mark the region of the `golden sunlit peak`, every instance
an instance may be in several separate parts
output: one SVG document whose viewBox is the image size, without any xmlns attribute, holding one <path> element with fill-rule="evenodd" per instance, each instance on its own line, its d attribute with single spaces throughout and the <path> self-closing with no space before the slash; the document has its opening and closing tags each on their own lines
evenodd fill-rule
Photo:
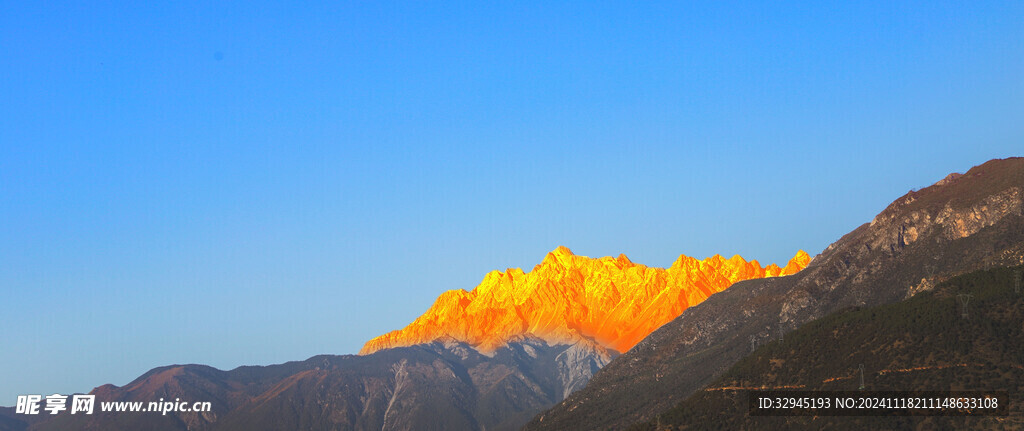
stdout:
<svg viewBox="0 0 1024 431">
<path fill-rule="evenodd" d="M 808 253 L 803 250 L 799 250 L 794 257 L 790 260 L 785 268 L 783 268 L 781 275 L 791 275 L 805 268 L 810 262 L 812 260 Z"/>
<path fill-rule="evenodd" d="M 570 267 L 573 265 L 573 261 L 578 258 L 586 258 L 586 256 L 577 256 L 568 248 L 561 245 L 549 252 L 538 266 L 542 266 L 559 265 L 565 267 Z"/>
<path fill-rule="evenodd" d="M 624 254 L 620 254 L 616 259 L 617 262 L 624 265 L 631 264 L 632 264 L 632 261 Z"/>
<path fill-rule="evenodd" d="M 556 256 L 572 256 L 574 255 L 572 251 L 568 248 L 565 246 L 561 245 L 557 247 L 551 252 L 550 253 Z"/>
<path fill-rule="evenodd" d="M 546 255 L 555 259 L 562 259 L 570 257 L 575 257 L 574 253 L 568 248 L 564 246 L 559 246 Z"/>
<path fill-rule="evenodd" d="M 622 253 L 617 258 L 603 257 L 598 259 L 575 255 L 566 247 L 560 246 L 548 254 L 530 273 L 517 268 L 489 272 L 476 288 L 468 292 L 460 289 L 444 292 L 426 312 L 406 327 L 375 338 L 367 342 L 360 353 L 367 354 L 386 348 L 416 345 L 447 337 L 469 344 L 485 353 L 491 352 L 517 337 L 533 336 L 554 344 L 592 339 L 606 348 L 624 352 L 663 324 L 675 318 L 687 308 L 741 280 L 786 275 L 797 272 L 809 263 L 810 256 L 801 250 L 782 268 L 774 264 L 763 267 L 755 260 L 749 262 L 737 254 L 726 260 L 720 254 L 699 260 L 681 254 L 669 269 L 650 267 L 633 263 Z"/>
</svg>

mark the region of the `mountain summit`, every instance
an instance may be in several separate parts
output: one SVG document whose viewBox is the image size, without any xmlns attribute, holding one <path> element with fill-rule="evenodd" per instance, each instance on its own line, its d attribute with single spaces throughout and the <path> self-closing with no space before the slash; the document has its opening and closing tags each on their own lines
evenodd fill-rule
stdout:
<svg viewBox="0 0 1024 431">
<path fill-rule="evenodd" d="M 748 261 L 738 255 L 726 259 L 718 254 L 700 261 L 682 254 L 667 270 L 634 263 L 625 256 L 594 258 L 575 255 L 568 247 L 560 246 L 547 254 L 541 263 L 528 273 L 517 268 L 489 272 L 474 290 L 451 290 L 441 294 L 429 310 L 406 327 L 372 339 L 365 344 L 359 354 L 369 354 L 383 349 L 429 343 L 436 340 L 451 339 L 466 343 L 487 354 L 523 336 L 537 337 L 551 344 L 571 344 L 589 338 L 607 349 L 624 352 L 663 324 L 675 318 L 685 309 L 742 280 L 794 274 L 810 263 L 810 256 L 801 250 L 783 267 L 773 264 L 763 267 L 756 260 Z"/>
</svg>

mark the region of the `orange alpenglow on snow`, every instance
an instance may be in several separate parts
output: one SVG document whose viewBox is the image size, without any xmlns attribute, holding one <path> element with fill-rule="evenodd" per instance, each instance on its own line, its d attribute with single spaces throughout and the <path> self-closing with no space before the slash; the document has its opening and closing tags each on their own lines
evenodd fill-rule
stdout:
<svg viewBox="0 0 1024 431">
<path fill-rule="evenodd" d="M 668 269 L 649 267 L 631 262 L 625 255 L 597 259 L 574 255 L 567 247 L 561 246 L 549 253 L 529 274 L 518 268 L 489 272 L 473 291 L 451 290 L 441 294 L 429 310 L 406 327 L 372 339 L 361 349 L 360 354 L 369 354 L 382 349 L 415 345 L 442 339 L 452 339 L 467 343 L 484 353 L 492 352 L 512 340 L 531 335 L 552 344 L 569 344 L 588 338 L 607 348 L 623 353 L 662 325 L 675 318 L 685 310 L 738 281 L 793 274 L 806 267 L 810 260 L 809 255 L 801 249 L 783 269 L 773 263 L 763 268 L 756 260 L 748 262 L 738 255 L 726 260 L 718 254 L 700 261 L 682 254 Z"/>
</svg>

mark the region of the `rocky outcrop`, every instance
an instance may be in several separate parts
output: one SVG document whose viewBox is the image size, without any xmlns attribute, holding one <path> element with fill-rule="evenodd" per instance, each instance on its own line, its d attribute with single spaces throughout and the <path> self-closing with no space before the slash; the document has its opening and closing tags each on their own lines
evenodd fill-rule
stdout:
<svg viewBox="0 0 1024 431">
<path fill-rule="evenodd" d="M 774 264 L 762 266 L 755 260 L 749 262 L 737 255 L 727 259 L 718 255 L 701 260 L 682 255 L 667 269 L 650 267 L 632 262 L 624 255 L 596 259 L 574 255 L 567 247 L 558 247 L 529 273 L 516 268 L 488 273 L 473 291 L 453 290 L 443 293 L 429 310 L 405 328 L 375 338 L 366 343 L 360 353 L 367 354 L 388 348 L 414 345 L 449 338 L 464 342 L 487 354 L 521 336 L 533 336 L 554 344 L 575 344 L 584 340 L 592 340 L 605 348 L 621 352 L 629 349 L 644 337 L 691 306 L 741 280 L 793 274 L 805 267 L 811 258 L 802 250 L 782 268 Z"/>
<path fill-rule="evenodd" d="M 598 370 L 608 364 L 614 357 L 611 352 L 596 343 L 583 339 L 571 345 L 556 356 L 555 361 L 557 365 L 559 378 L 562 383 L 562 389 L 559 400 L 563 399 L 572 393 L 584 387 Z"/>
</svg>

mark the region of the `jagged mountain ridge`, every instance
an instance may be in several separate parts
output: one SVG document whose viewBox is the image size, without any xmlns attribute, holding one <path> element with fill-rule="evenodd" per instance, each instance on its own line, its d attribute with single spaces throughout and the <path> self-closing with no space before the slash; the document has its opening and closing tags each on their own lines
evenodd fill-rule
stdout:
<svg viewBox="0 0 1024 431">
<path fill-rule="evenodd" d="M 743 281 L 689 309 L 673 321 L 666 324 L 597 373 L 586 387 L 532 420 L 525 429 L 616 429 L 652 419 L 655 414 L 671 407 L 711 381 L 750 351 L 751 340 L 756 344 L 773 338 L 781 326 L 784 332 L 845 307 L 882 305 L 905 299 L 949 277 L 994 265 L 1015 265 L 1024 262 L 1024 157 L 988 161 L 959 176 L 951 176 L 929 187 L 909 193 L 896 200 L 871 221 L 850 232 L 824 250 L 803 271 L 788 277 Z"/>
<path fill-rule="evenodd" d="M 804 268 L 811 258 L 802 249 L 783 267 L 773 264 L 762 267 L 756 260 L 748 261 L 737 255 L 727 260 L 718 254 L 700 261 L 682 254 L 667 270 L 633 263 L 624 255 L 596 259 L 574 255 L 567 247 L 561 246 L 549 253 L 530 273 L 517 268 L 489 272 L 477 287 L 470 291 L 460 289 L 444 292 L 425 313 L 403 329 L 390 332 L 367 342 L 360 353 L 365 354 L 388 348 L 415 345 L 449 337 L 466 342 L 487 353 L 520 336 L 529 335 L 554 343 L 574 343 L 581 339 L 592 339 L 604 347 L 620 352 L 626 351 L 658 327 L 674 318 L 687 308 L 741 280 L 793 274 Z"/>
</svg>

